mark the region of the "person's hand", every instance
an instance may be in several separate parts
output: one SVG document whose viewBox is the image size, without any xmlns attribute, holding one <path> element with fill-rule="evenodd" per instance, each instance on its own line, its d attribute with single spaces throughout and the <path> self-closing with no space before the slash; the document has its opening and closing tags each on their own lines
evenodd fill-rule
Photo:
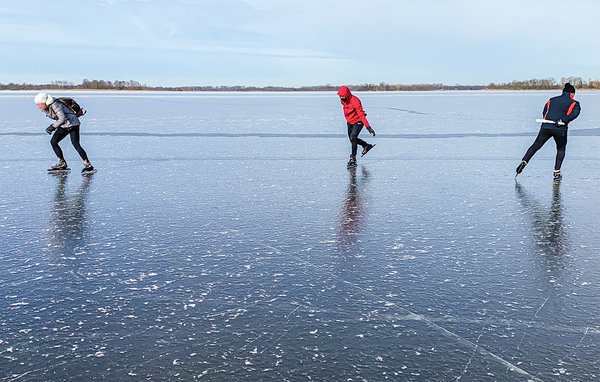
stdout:
<svg viewBox="0 0 600 382">
<path fill-rule="evenodd" d="M 51 135 L 53 131 L 57 130 L 55 129 L 57 128 L 52 125 L 48 126 L 45 130 L 49 135 Z"/>
<path fill-rule="evenodd" d="M 374 136 L 376 135 L 375 132 L 372 127 L 368 126 L 370 127 L 367 127 L 368 132 L 372 135 Z"/>
</svg>

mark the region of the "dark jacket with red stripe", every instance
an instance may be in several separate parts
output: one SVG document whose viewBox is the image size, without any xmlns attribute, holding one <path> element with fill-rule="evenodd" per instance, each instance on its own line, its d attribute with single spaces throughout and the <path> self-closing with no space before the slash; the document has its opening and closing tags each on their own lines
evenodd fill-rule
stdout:
<svg viewBox="0 0 600 382">
<path fill-rule="evenodd" d="M 339 90 L 337 94 L 340 96 L 345 97 L 345 100 L 340 100 L 343 107 L 344 114 L 346 119 L 349 124 L 355 124 L 362 121 L 365 127 L 370 127 L 369 123 L 366 118 L 366 115 L 362 107 L 362 105 L 358 97 L 352 95 L 348 87 L 342 86 Z"/>
<path fill-rule="evenodd" d="M 562 120 L 567 126 L 558 126 L 547 123 L 542 124 L 542 128 L 566 128 L 570 122 L 577 118 L 581 110 L 579 102 L 574 99 L 574 93 L 563 92 L 562 95 L 551 98 L 544 107 L 543 114 L 543 118 L 548 120 L 557 121 Z"/>
</svg>

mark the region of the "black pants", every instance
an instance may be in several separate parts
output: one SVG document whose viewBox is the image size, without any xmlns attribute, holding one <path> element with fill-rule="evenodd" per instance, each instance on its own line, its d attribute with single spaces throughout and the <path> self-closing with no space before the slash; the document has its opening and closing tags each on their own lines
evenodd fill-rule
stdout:
<svg viewBox="0 0 600 382">
<path fill-rule="evenodd" d="M 356 157 L 357 151 L 357 146 L 360 145 L 364 148 L 364 147 L 368 146 L 368 143 L 358 137 L 363 127 L 364 126 L 362 122 L 357 122 L 359 123 L 353 124 L 347 123 L 348 129 L 348 136 L 351 143 L 352 149 L 352 155 Z"/>
<path fill-rule="evenodd" d="M 557 129 L 541 128 L 536 139 L 532 145 L 530 146 L 522 160 L 528 162 L 533 156 L 552 136 L 556 144 L 557 151 L 554 170 L 560 170 L 566 152 L 567 138 L 567 129 Z"/>
<path fill-rule="evenodd" d="M 68 135 L 70 135 L 71 142 L 74 147 L 84 161 L 88 160 L 87 154 L 80 144 L 80 135 L 79 131 L 81 126 L 74 126 L 66 129 L 59 127 L 55 132 L 51 139 L 51 144 L 56 156 L 62 160 L 64 160 L 63 153 L 58 143 Z"/>
</svg>

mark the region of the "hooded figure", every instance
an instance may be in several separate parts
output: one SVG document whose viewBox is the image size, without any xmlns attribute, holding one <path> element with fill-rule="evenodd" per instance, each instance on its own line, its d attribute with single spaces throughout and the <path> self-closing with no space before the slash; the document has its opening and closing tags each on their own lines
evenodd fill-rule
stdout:
<svg viewBox="0 0 600 382">
<path fill-rule="evenodd" d="M 575 89 L 570 83 L 566 83 L 560 96 L 552 97 L 544 106 L 542 114 L 544 119 L 537 137 L 533 144 L 529 148 L 516 169 L 516 175 L 520 174 L 533 156 L 551 137 L 555 140 L 557 151 L 553 175 L 555 180 L 561 179 L 562 175 L 560 169 L 566 153 L 567 137 L 568 125 L 579 116 L 581 109 L 579 102 L 574 99 Z"/>
<path fill-rule="evenodd" d="M 361 102 L 358 97 L 354 96 L 347 86 L 341 86 L 337 94 L 340 98 L 343 107 L 344 115 L 347 121 L 348 132 L 348 136 L 351 143 L 351 155 L 347 166 L 356 166 L 357 145 L 363 146 L 362 157 L 376 145 L 370 144 L 358 137 L 364 125 L 373 136 L 375 136 L 375 132 L 371 127 L 366 118 L 366 114 L 363 109 Z"/>
</svg>

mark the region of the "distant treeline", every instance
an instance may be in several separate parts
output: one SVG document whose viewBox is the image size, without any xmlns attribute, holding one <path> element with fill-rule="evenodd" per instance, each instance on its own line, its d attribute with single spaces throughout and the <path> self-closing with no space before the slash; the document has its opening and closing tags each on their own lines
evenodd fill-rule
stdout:
<svg viewBox="0 0 600 382">
<path fill-rule="evenodd" d="M 492 83 L 485 87 L 486 90 L 549 90 L 562 89 L 565 83 L 569 82 L 577 89 L 587 89 L 591 90 L 596 89 L 600 89 L 600 80 L 591 80 L 585 81 L 579 77 L 562 77 L 559 82 L 555 78 L 537 79 L 533 79 L 522 81 L 513 81 L 509 83 L 496 84 Z"/>
<path fill-rule="evenodd" d="M 53 81 L 49 84 L 29 84 L 25 83 L 19 84 L 14 83 L 4 84 L 0 83 L 0 90 L 37 90 L 41 89 L 74 90 L 151 90 L 153 89 L 136 81 L 122 81 L 118 80 L 114 81 L 95 80 L 91 80 L 84 79 L 81 84 L 75 84 L 69 81 Z"/>
<path fill-rule="evenodd" d="M 383 82 L 377 85 L 373 84 L 349 85 L 350 90 L 363 91 L 430 91 L 453 90 L 481 90 L 485 88 L 485 86 L 479 85 L 463 85 L 425 84 L 414 84 L 410 85 L 396 84 L 387 84 Z"/>
<path fill-rule="evenodd" d="M 272 86 L 261 87 L 247 86 L 183 86 L 175 87 L 149 86 L 133 80 L 127 81 L 118 81 L 90 80 L 84 79 L 81 84 L 77 84 L 67 81 L 53 81 L 49 84 L 22 84 L 10 83 L 5 85 L 0 83 L 0 90 L 36 90 L 40 89 L 73 90 L 138 90 L 161 91 L 337 91 L 340 86 L 331 84 L 311 86 L 294 87 Z M 446 90 L 480 90 L 485 88 L 485 86 L 477 85 L 455 85 L 451 86 L 442 84 L 421 84 L 405 85 L 397 84 L 393 85 L 382 82 L 378 84 L 370 84 L 348 85 L 351 90 L 358 91 L 423 91 Z"/>
<path fill-rule="evenodd" d="M 0 90 L 38 90 L 43 89 L 54 90 L 137 90 L 160 91 L 337 91 L 339 86 L 330 84 L 313 86 L 292 87 L 270 86 L 263 87 L 245 86 L 182 86 L 178 87 L 148 86 L 133 80 L 125 81 L 117 80 L 113 81 L 95 80 L 84 79 L 80 85 L 67 81 L 53 81 L 49 84 L 18 84 L 14 83 L 4 84 L 0 83 Z M 577 89 L 600 89 L 600 80 L 591 80 L 585 81 L 579 77 L 562 77 L 559 82 L 555 78 L 535 79 L 506 83 L 483 85 L 472 85 L 414 84 L 409 85 L 397 84 L 387 84 L 383 82 L 376 84 L 367 84 L 347 85 L 352 91 L 432 91 L 455 90 L 549 90 L 559 89 L 568 81 Z"/>
</svg>

